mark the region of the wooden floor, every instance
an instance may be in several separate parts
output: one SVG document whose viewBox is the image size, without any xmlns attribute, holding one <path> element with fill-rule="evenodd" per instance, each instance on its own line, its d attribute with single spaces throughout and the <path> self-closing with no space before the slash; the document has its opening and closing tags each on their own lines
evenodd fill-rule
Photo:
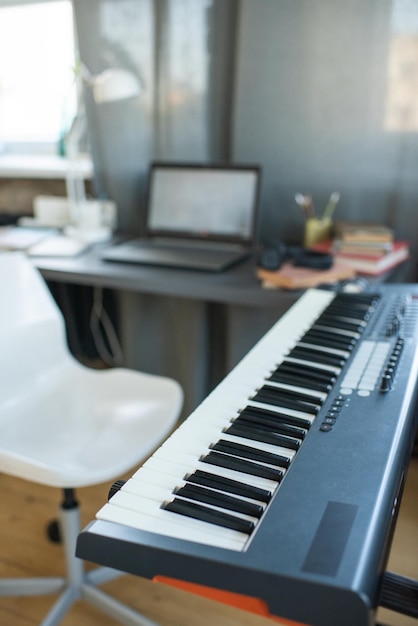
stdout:
<svg viewBox="0 0 418 626">
<path fill-rule="evenodd" d="M 0 474 L 0 488 L 2 496 L 0 515 L 1 542 L 0 547 L 0 577 L 50 575 L 62 575 L 63 565 L 60 546 L 49 542 L 45 535 L 45 522 L 55 516 L 59 494 L 57 490 L 31 484 Z M 133 576 L 124 576 L 118 580 L 103 586 L 114 596 L 129 604 L 162 626 L 212 626 L 216 624 L 223 626 L 261 626 L 273 623 L 269 620 L 179 591 Z M 418 458 L 414 457 L 411 464 L 389 562 L 389 569 L 418 579 Z M 54 596 L 24 598 L 0 598 L 0 625 L 5 626 L 34 626 L 39 624 L 54 602 Z M 117 622 L 79 601 L 64 619 L 61 626 L 117 626 Z M 79 489 L 79 498 L 83 506 L 82 524 L 87 524 L 105 501 L 108 484 L 92 488 Z M 381 611 L 379 615 L 379 622 L 393 626 L 417 626 L 417 620 Z"/>
</svg>

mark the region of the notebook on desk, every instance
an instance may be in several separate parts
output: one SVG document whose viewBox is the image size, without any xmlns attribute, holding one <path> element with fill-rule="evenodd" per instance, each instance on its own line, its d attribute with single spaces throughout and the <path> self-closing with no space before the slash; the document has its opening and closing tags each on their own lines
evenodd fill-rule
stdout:
<svg viewBox="0 0 418 626">
<path fill-rule="evenodd" d="M 194 164 L 155 162 L 150 166 L 146 215 L 146 237 L 111 246 L 102 252 L 103 260 L 212 271 L 221 271 L 248 257 L 254 249 L 257 225 L 260 175 L 260 167 L 256 165 Z"/>
</svg>

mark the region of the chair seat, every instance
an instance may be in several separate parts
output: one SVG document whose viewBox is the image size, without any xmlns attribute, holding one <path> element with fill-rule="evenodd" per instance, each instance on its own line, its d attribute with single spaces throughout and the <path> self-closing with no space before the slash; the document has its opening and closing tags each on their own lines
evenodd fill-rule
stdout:
<svg viewBox="0 0 418 626">
<path fill-rule="evenodd" d="M 70 357 L 47 376 L 37 377 L 30 391 L 13 403 L 0 404 L 0 424 L 2 435 L 0 442 L 0 466 L 3 472 L 36 482 L 57 487 L 80 487 L 103 482 L 123 474 L 149 455 L 173 427 L 182 403 L 182 394 L 176 381 L 121 368 L 101 371 L 86 368 Z M 28 420 L 28 413 L 37 418 Z"/>
</svg>

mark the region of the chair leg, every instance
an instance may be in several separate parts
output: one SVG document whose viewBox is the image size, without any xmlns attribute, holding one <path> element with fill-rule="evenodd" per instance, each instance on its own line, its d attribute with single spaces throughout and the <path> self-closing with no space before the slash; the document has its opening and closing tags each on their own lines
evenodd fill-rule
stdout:
<svg viewBox="0 0 418 626">
<path fill-rule="evenodd" d="M 23 596 L 38 595 L 62 592 L 49 612 L 42 622 L 40 626 L 58 626 L 75 601 L 83 599 L 115 619 L 123 626 L 158 626 L 156 623 L 98 589 L 96 585 L 102 584 L 123 575 L 125 573 L 109 568 L 103 567 L 97 568 L 88 573 L 85 572 L 84 562 L 75 556 L 76 544 L 80 528 L 80 511 L 73 489 L 64 489 L 64 497 L 60 510 L 60 523 L 66 570 L 66 577 L 0 579 L 0 596 Z"/>
<path fill-rule="evenodd" d="M 84 565 L 83 561 L 75 556 L 77 538 L 80 531 L 80 512 L 78 503 L 73 489 L 63 489 L 64 497 L 60 511 L 60 517 L 61 531 L 63 538 L 63 547 L 66 565 L 67 577 L 68 585 L 79 589 L 84 579 Z"/>
<path fill-rule="evenodd" d="M 72 588 L 67 588 L 59 597 L 47 615 L 42 622 L 40 626 L 58 626 L 75 601 L 79 598 L 79 594 Z"/>
<path fill-rule="evenodd" d="M 110 582 L 126 574 L 124 572 L 103 566 L 96 568 L 85 574 L 85 579 L 87 583 L 94 586 L 98 586 L 105 583 Z"/>
<path fill-rule="evenodd" d="M 82 598 L 103 612 L 116 619 L 125 626 L 158 626 L 157 624 L 95 587 L 95 585 L 105 583 L 124 574 L 114 569 L 103 567 L 95 569 L 89 574 L 85 573 L 83 561 L 75 556 L 76 542 L 80 529 L 79 508 L 73 490 L 66 489 L 64 493 L 64 501 L 61 508 L 61 523 L 68 575 L 68 582 L 72 587 L 75 593 L 74 599 Z M 55 626 L 54 622 L 47 622 L 44 626 Z"/>
<path fill-rule="evenodd" d="M 111 617 L 118 620 L 122 624 L 125 626 L 159 626 L 156 622 L 142 615 L 100 590 L 90 585 L 87 584 L 83 586 L 82 593 L 83 598 L 91 604 Z"/>
<path fill-rule="evenodd" d="M 62 590 L 65 586 L 66 582 L 64 578 L 55 577 L 46 578 L 24 578 L 0 579 L 0 596 L 19 596 L 42 595 L 56 593 Z"/>
</svg>

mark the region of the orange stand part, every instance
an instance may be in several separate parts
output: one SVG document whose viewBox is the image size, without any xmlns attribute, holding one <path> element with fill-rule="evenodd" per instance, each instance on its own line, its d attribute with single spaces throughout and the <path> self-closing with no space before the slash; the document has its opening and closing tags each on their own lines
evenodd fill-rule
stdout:
<svg viewBox="0 0 418 626">
<path fill-rule="evenodd" d="M 218 589 L 194 583 L 181 581 L 173 578 L 162 576 L 155 576 L 153 580 L 197 595 L 253 613 L 268 618 L 285 626 L 307 626 L 307 625 L 270 614 L 268 606 L 263 600 L 254 597 L 241 594 Z"/>
</svg>

